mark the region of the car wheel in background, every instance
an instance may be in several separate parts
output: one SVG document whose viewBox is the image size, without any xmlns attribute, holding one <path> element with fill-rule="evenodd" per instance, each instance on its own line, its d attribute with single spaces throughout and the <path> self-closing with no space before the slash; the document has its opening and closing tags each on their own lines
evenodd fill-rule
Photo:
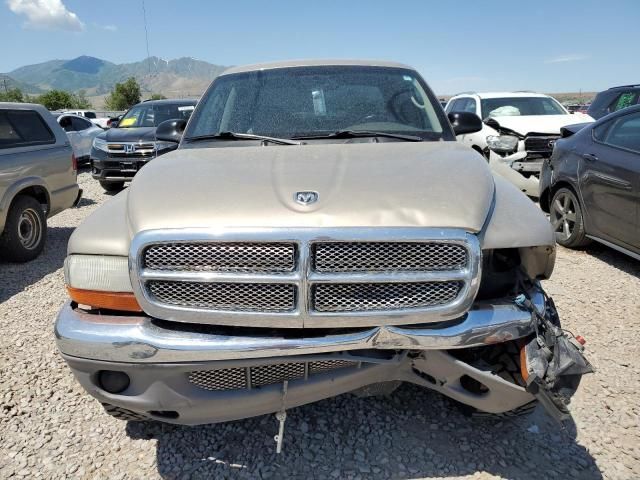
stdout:
<svg viewBox="0 0 640 480">
<path fill-rule="evenodd" d="M 550 220 L 555 233 L 556 241 L 561 245 L 570 248 L 576 248 L 584 246 L 592 242 L 586 236 L 582 211 L 579 201 L 572 190 L 563 187 L 557 190 L 554 194 L 549 208 L 550 212 Z"/>
<path fill-rule="evenodd" d="M 100 181 L 100 184 L 105 191 L 110 192 L 116 192 L 122 190 L 124 186 L 124 182 L 122 181 L 116 182 Z"/>
<path fill-rule="evenodd" d="M 43 251 L 47 233 L 46 216 L 40 203 L 34 197 L 19 195 L 14 200 L 8 213 L 4 231 L 0 237 L 0 256 L 7 260 L 15 262 L 26 262 L 34 259 Z"/>
</svg>

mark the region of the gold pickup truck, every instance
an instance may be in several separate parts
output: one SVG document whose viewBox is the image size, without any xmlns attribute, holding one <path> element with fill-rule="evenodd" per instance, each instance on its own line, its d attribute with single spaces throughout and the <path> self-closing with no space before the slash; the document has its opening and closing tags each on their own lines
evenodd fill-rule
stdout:
<svg viewBox="0 0 640 480">
<path fill-rule="evenodd" d="M 55 327 L 58 347 L 82 386 L 114 416 L 125 419 L 152 419 L 193 426 L 276 412 L 282 431 L 287 409 L 339 394 L 389 392 L 401 382 L 411 382 L 442 393 L 478 412 L 510 415 L 529 411 L 539 400 L 558 420 L 568 415 L 567 405 L 583 374 L 592 369 L 582 355 L 581 339 L 569 338 L 561 329 L 556 310 L 539 283 L 551 275 L 555 258 L 554 234 L 546 217 L 527 197 L 503 179 L 492 175 L 483 156 L 456 141 L 455 135 L 483 128 L 479 117 L 463 112 L 446 113 L 417 71 L 397 63 L 352 61 L 307 61 L 232 68 L 213 81 L 188 121 L 170 120 L 157 127 L 157 140 L 180 143 L 178 149 L 151 162 L 133 180 L 130 187 L 93 213 L 71 236 L 65 268 L 70 301 L 62 307 Z"/>
</svg>

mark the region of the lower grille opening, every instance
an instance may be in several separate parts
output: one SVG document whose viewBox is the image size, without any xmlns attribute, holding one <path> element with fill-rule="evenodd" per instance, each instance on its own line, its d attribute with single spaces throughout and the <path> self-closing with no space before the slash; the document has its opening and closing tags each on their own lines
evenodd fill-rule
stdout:
<svg viewBox="0 0 640 480">
<path fill-rule="evenodd" d="M 358 368 L 362 363 L 348 360 L 317 360 L 308 362 L 293 362 L 270 365 L 261 365 L 242 368 L 231 368 L 214 370 L 194 371 L 189 374 L 189 382 L 203 389 L 211 391 L 223 391 L 253 388 L 309 377 L 336 370 L 351 368 Z"/>
<path fill-rule="evenodd" d="M 146 284 L 150 293 L 154 296 L 156 301 L 170 305 L 199 308 L 220 311 L 246 311 L 285 312 L 294 311 L 296 304 L 296 286 L 291 284 L 213 283 L 170 281 L 151 281 Z"/>
<path fill-rule="evenodd" d="M 457 281 L 442 282 L 386 283 L 323 284 L 315 285 L 313 289 L 313 305 L 315 310 L 319 312 L 383 311 L 405 309 L 430 307 L 452 303 L 457 297 L 464 283 Z"/>
</svg>

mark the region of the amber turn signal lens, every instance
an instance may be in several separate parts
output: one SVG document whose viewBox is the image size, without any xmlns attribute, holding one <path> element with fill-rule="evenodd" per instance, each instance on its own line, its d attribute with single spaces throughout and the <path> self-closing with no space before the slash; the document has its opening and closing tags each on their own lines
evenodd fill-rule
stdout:
<svg viewBox="0 0 640 480">
<path fill-rule="evenodd" d="M 78 289 L 67 285 L 67 289 L 72 300 L 79 304 L 87 305 L 96 308 L 102 308 L 104 309 L 137 312 L 143 312 L 137 301 L 133 293 L 127 292 L 114 292 L 98 291 Z"/>
<path fill-rule="evenodd" d="M 521 374 L 524 381 L 527 382 L 529 375 L 528 369 L 526 361 L 526 345 L 522 345 L 521 349 L 520 350 L 520 364 Z"/>
</svg>

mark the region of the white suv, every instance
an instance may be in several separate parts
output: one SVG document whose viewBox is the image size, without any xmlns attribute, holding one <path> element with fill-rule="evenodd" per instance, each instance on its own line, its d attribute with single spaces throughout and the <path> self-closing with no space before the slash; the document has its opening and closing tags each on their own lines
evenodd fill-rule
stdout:
<svg viewBox="0 0 640 480">
<path fill-rule="evenodd" d="M 560 136 L 560 129 L 567 125 L 594 121 L 590 116 L 583 114 L 571 114 L 557 101 L 548 95 L 526 92 L 488 92 L 486 93 L 462 93 L 451 98 L 445 108 L 446 112 L 469 112 L 477 114 L 484 122 L 484 128 L 477 133 L 460 135 L 456 138 L 476 150 L 487 158 L 493 171 L 513 183 L 523 192 L 532 197 L 539 197 L 539 177 L 543 161 L 551 156 L 555 142 Z"/>
</svg>

